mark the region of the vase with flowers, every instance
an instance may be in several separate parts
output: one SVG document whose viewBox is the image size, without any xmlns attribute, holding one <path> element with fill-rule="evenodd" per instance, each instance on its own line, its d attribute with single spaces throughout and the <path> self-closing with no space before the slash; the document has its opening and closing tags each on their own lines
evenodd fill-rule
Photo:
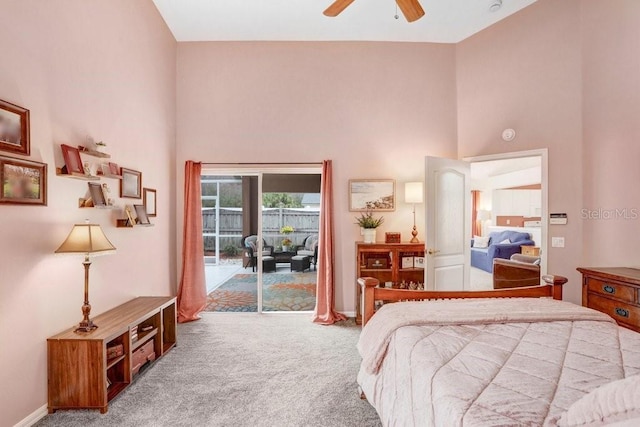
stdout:
<svg viewBox="0 0 640 427">
<path fill-rule="evenodd" d="M 366 212 L 362 213 L 360 217 L 356 217 L 356 224 L 361 227 L 364 238 L 364 243 L 375 243 L 377 231 L 376 230 L 384 221 L 384 217 L 376 218 L 374 217 L 372 212 Z"/>
<path fill-rule="evenodd" d="M 282 243 L 282 251 L 284 252 L 288 252 L 289 250 L 290 245 L 291 247 L 292 242 L 289 238 L 284 238 L 281 243 Z"/>
</svg>

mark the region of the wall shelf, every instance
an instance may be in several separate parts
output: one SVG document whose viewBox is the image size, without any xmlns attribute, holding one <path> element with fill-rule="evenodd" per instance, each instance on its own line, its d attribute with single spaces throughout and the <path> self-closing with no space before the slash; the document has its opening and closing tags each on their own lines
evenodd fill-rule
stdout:
<svg viewBox="0 0 640 427">
<path fill-rule="evenodd" d="M 63 173 L 62 169 L 57 167 L 56 171 L 56 175 L 62 177 L 80 180 L 89 181 L 99 181 L 100 177 L 98 176 L 82 174 L 83 173 L 72 172 L 71 174 L 67 173 Z"/>
<path fill-rule="evenodd" d="M 84 147 L 78 145 L 78 149 L 80 153 L 94 157 L 108 159 L 112 157 L 109 154 L 105 153 L 95 150 L 88 149 Z"/>
</svg>

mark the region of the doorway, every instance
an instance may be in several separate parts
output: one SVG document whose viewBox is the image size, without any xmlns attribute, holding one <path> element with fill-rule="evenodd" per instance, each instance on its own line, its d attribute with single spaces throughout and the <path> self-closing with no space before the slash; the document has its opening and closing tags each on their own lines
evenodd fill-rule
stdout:
<svg viewBox="0 0 640 427">
<path fill-rule="evenodd" d="M 315 306 L 317 277 L 317 248 L 319 224 L 321 167 L 243 167 L 202 169 L 202 184 L 203 233 L 205 249 L 205 267 L 208 299 L 207 312 L 304 312 L 313 310 Z"/>
<path fill-rule="evenodd" d="M 476 236 L 488 237 L 503 232 L 526 233 L 529 237 L 525 248 L 513 242 L 512 254 L 528 254 L 539 258 L 541 276 L 546 274 L 547 223 L 544 219 L 548 216 L 547 191 L 547 149 L 539 150 L 509 153 L 465 159 L 470 162 L 471 189 L 473 194 L 471 204 L 474 232 L 470 235 L 471 240 Z M 493 272 L 491 266 L 474 259 L 472 253 L 470 269 L 470 290 L 493 290 Z"/>
</svg>

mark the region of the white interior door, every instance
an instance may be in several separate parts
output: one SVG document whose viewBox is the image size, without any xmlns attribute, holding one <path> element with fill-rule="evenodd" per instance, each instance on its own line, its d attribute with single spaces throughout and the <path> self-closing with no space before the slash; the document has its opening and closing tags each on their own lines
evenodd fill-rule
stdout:
<svg viewBox="0 0 640 427">
<path fill-rule="evenodd" d="M 426 157 L 426 198 L 426 256 L 426 288 L 433 290 L 469 290 L 470 268 L 471 200 L 470 183 L 470 166 L 468 162 L 434 157 Z"/>
</svg>

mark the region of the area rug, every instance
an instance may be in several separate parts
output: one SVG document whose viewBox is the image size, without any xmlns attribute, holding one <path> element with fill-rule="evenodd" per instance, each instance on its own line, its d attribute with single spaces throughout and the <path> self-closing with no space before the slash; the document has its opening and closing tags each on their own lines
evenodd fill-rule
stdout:
<svg viewBox="0 0 640 427">
<path fill-rule="evenodd" d="M 266 273 L 263 277 L 263 311 L 310 311 L 314 309 L 316 298 L 316 273 L 293 273 Z M 208 295 L 208 304 L 205 311 L 226 312 L 257 312 L 257 274 L 237 274 Z"/>
</svg>

